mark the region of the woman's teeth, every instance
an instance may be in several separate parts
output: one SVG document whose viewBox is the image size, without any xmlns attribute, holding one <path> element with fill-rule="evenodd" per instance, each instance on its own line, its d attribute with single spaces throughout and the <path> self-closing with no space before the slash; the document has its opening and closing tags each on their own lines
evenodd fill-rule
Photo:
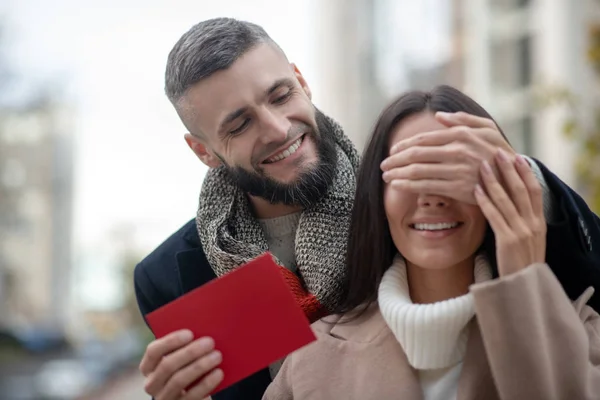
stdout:
<svg viewBox="0 0 600 400">
<path fill-rule="evenodd" d="M 451 223 L 435 223 L 431 224 L 421 223 L 413 224 L 413 228 L 417 230 L 421 230 L 434 231 L 440 230 L 451 229 L 456 227 L 459 226 L 459 222 L 455 222 Z"/>
<path fill-rule="evenodd" d="M 266 160 L 269 163 L 273 163 L 279 161 L 288 157 L 297 151 L 297 150 L 300 146 L 302 142 L 302 137 L 301 137 L 291 144 L 288 148 L 272 157 Z"/>
</svg>

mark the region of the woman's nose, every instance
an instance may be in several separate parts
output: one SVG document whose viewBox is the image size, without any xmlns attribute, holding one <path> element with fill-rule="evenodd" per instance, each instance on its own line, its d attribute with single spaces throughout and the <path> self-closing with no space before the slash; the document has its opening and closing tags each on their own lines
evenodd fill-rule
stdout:
<svg viewBox="0 0 600 400">
<path fill-rule="evenodd" d="M 420 195 L 418 201 L 418 205 L 422 207 L 438 207 L 440 208 L 447 207 L 450 201 L 446 198 L 441 196 L 426 194 L 423 195 Z"/>
</svg>

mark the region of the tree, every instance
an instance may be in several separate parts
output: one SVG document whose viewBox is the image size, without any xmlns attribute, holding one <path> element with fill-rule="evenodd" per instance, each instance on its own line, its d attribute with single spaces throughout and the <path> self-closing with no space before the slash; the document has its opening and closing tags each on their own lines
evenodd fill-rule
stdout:
<svg viewBox="0 0 600 400">
<path fill-rule="evenodd" d="M 588 189 L 588 199 L 592 209 L 597 213 L 600 213 L 600 107 L 596 106 L 594 114 L 593 126 L 586 131 L 579 129 L 577 124 L 569 123 L 565 124 L 565 133 L 577 141 L 581 143 L 580 155 L 577 160 L 577 171 L 580 178 Z M 597 79 L 600 79 L 600 24 L 594 24 L 589 31 L 590 44 L 587 55 L 595 73 Z"/>
<path fill-rule="evenodd" d="M 569 116 L 563 121 L 562 130 L 565 136 L 576 144 L 578 153 L 575 162 L 576 179 L 584 198 L 590 207 L 596 214 L 600 214 L 600 104 L 589 105 L 592 112 L 592 118 L 588 120 L 582 113 L 582 105 L 579 99 L 569 90 L 561 87 L 545 88 L 540 97 L 541 106 L 549 106 L 555 104 L 567 106 Z M 600 83 L 600 23 L 591 26 L 588 31 L 589 45 L 587 49 L 587 59 L 595 73 L 595 77 Z"/>
</svg>

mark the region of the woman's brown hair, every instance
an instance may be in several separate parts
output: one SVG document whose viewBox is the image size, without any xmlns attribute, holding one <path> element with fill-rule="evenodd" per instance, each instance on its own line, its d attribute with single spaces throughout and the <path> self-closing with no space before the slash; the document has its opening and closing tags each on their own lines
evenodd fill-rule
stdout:
<svg viewBox="0 0 600 400">
<path fill-rule="evenodd" d="M 389 155 L 389 144 L 390 136 L 396 126 L 408 117 L 423 112 L 465 112 L 476 116 L 493 119 L 476 101 L 454 88 L 444 85 L 439 86 L 428 92 L 420 91 L 411 91 L 401 96 L 391 103 L 380 115 L 364 152 L 356 183 L 356 191 L 352 214 L 347 250 L 347 272 L 342 300 L 338 308 L 334 310 L 334 314 L 343 314 L 361 307 L 365 308 L 377 299 L 377 289 L 384 273 L 390 266 L 397 251 L 391 237 L 383 203 L 383 193 L 384 185 L 380 164 Z M 495 249 L 492 230 L 488 229 L 483 245 L 487 254 L 494 259 Z M 497 276 L 495 260 L 492 261 L 493 274 Z"/>
</svg>

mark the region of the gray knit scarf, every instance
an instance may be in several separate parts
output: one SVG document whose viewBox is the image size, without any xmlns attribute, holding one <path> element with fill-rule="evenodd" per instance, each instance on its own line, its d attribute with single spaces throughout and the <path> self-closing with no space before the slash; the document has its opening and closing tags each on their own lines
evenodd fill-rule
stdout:
<svg viewBox="0 0 600 400">
<path fill-rule="evenodd" d="M 329 130 L 320 134 L 331 134 L 335 138 L 338 163 L 332 184 L 326 195 L 317 203 L 304 210 L 300 219 L 295 241 L 295 255 L 302 287 L 316 298 L 319 303 L 328 310 L 334 309 L 340 298 L 346 267 L 346 243 L 349 230 L 351 211 L 355 193 L 356 175 L 359 164 L 359 155 L 353 144 L 345 135 L 341 127 L 329 117 L 325 117 L 325 124 Z M 258 222 L 254 216 L 246 194 L 236 186 L 222 166 L 208 171 L 202 186 L 196 221 L 199 237 L 208 261 L 217 276 L 221 276 L 267 251 L 268 247 L 266 239 Z M 277 264 L 283 266 L 282 262 L 276 259 Z"/>
</svg>

